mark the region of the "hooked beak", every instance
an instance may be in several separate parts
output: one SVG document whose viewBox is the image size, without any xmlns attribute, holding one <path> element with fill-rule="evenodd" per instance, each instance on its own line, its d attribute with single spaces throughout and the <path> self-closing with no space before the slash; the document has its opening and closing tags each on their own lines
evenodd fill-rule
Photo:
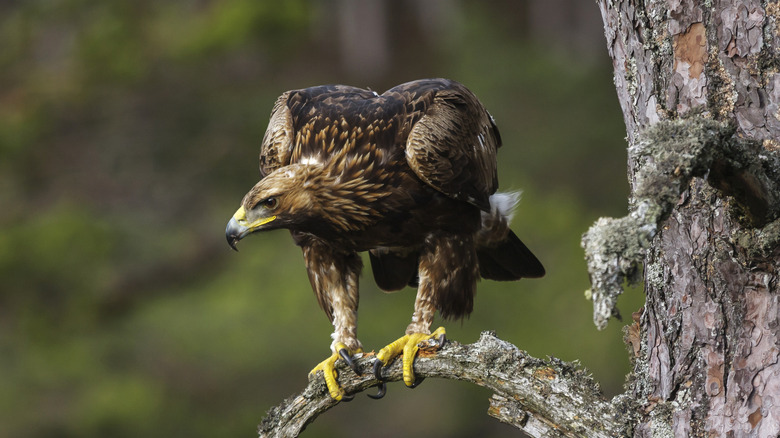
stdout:
<svg viewBox="0 0 780 438">
<path fill-rule="evenodd" d="M 276 216 L 273 216 L 259 219 L 252 223 L 251 224 L 247 223 L 246 212 L 242 205 L 236 212 L 228 223 L 226 229 L 226 238 L 228 243 L 233 250 L 238 251 L 236 243 L 265 224 L 270 222 L 276 219 Z"/>
<path fill-rule="evenodd" d="M 248 227 L 245 225 L 246 221 L 245 209 L 241 206 L 228 223 L 226 229 L 226 238 L 228 243 L 233 250 L 238 251 L 236 246 L 237 242 L 247 235 L 250 231 Z"/>
<path fill-rule="evenodd" d="M 236 244 L 240 240 L 248 234 L 248 228 L 239 224 L 234 216 L 229 222 L 226 228 L 226 238 L 228 243 L 233 250 L 238 251 Z"/>
</svg>

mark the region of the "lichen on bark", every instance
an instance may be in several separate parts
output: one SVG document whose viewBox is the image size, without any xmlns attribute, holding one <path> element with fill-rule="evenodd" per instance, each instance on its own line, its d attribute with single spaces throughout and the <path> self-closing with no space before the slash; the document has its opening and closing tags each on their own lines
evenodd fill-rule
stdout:
<svg viewBox="0 0 780 438">
<path fill-rule="evenodd" d="M 735 137 L 735 126 L 713 120 L 706 114 L 691 114 L 683 118 L 663 121 L 650 126 L 639 135 L 635 144 L 629 146 L 629 161 L 632 165 L 633 191 L 629 214 L 621 218 L 600 218 L 584 235 L 582 241 L 592 285 L 588 295 L 594 302 L 594 322 L 599 329 L 606 327 L 609 318 L 620 314 L 615 305 L 625 283 L 636 284 L 641 278 L 641 267 L 660 223 L 673 211 L 694 177 L 702 177 L 722 194 L 733 199 L 733 210 L 750 229 L 764 225 L 780 217 L 780 152 L 764 150 L 759 143 Z M 765 230 L 753 232 L 767 244 L 777 242 L 775 228 L 769 227 Z"/>
<path fill-rule="evenodd" d="M 642 133 L 635 144 L 629 147 L 629 160 L 633 165 L 634 180 L 632 201 L 629 214 L 621 218 L 600 218 L 583 236 L 582 243 L 585 253 L 592 286 L 590 293 L 594 307 L 594 322 L 599 329 L 605 328 L 610 317 L 620 315 L 616 305 L 618 296 L 623 292 L 624 283 L 634 284 L 641 279 L 641 267 L 645 258 L 645 254 L 658 230 L 658 225 L 672 210 L 693 176 L 702 176 L 708 171 L 713 161 L 714 152 L 722 142 L 733 134 L 733 130 L 727 125 L 697 115 L 688 118 L 656 123 Z"/>
</svg>

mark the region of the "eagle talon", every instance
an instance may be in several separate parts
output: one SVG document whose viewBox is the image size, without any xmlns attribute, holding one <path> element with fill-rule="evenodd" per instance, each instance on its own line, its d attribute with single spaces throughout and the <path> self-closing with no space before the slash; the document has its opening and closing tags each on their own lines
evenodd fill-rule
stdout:
<svg viewBox="0 0 780 438">
<path fill-rule="evenodd" d="M 431 334 L 417 333 L 408 334 L 396 340 L 379 351 L 376 356 L 376 361 L 374 364 L 374 373 L 378 380 L 382 380 L 380 372 L 382 366 L 387 365 L 397 356 L 402 356 L 403 379 L 406 386 L 411 388 L 415 388 L 425 379 L 414 376 L 413 363 L 422 342 L 432 340 L 438 340 L 436 349 L 440 349 L 446 340 L 444 327 L 440 327 Z"/>
<path fill-rule="evenodd" d="M 379 360 L 375 360 L 373 366 L 373 370 L 375 378 L 380 381 L 384 383 L 385 379 L 381 374 L 382 367 L 384 366 L 383 362 Z"/>
<path fill-rule="evenodd" d="M 356 366 L 354 361 L 351 357 L 351 350 L 347 348 L 344 344 L 339 342 L 333 346 L 334 353 L 311 370 L 310 374 L 315 375 L 318 371 L 322 371 L 325 382 L 329 393 L 333 399 L 340 401 L 351 401 L 355 396 L 347 396 L 344 390 L 337 381 L 338 373 L 335 367 L 335 362 L 340 358 L 345 360 L 348 365 L 354 370 Z M 355 353 L 363 351 L 361 349 L 357 349 Z"/>
<path fill-rule="evenodd" d="M 387 385 L 383 380 L 382 382 L 374 386 L 379 389 L 378 390 L 377 394 L 367 394 L 367 396 L 373 399 L 377 400 L 382 398 L 386 395 Z"/>
<path fill-rule="evenodd" d="M 386 394 L 387 386 L 385 378 L 381 375 L 381 371 L 384 365 L 382 361 L 376 359 L 373 364 L 373 372 L 375 377 L 380 383 L 374 386 L 379 389 L 378 390 L 377 394 L 366 394 L 371 398 L 377 400 L 383 398 Z"/>
<path fill-rule="evenodd" d="M 421 377 L 415 376 L 415 380 L 414 381 L 411 385 L 407 385 L 407 388 L 412 389 L 413 389 L 419 386 L 425 379 L 425 377 Z"/>
<path fill-rule="evenodd" d="M 338 354 L 355 373 L 357 375 L 363 375 L 359 371 L 356 363 L 346 348 L 342 348 L 338 350 Z"/>
</svg>

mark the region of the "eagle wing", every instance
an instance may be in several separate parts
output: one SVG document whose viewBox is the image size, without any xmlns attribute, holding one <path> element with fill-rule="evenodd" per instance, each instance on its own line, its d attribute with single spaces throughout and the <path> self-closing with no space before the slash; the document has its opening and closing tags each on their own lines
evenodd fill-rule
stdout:
<svg viewBox="0 0 780 438">
<path fill-rule="evenodd" d="M 266 176 L 274 170 L 289 164 L 293 149 L 294 130 L 293 125 L 293 116 L 287 103 L 291 92 L 289 91 L 281 95 L 274 104 L 268 126 L 262 141 L 260 156 L 260 172 L 262 177 Z"/>
<path fill-rule="evenodd" d="M 421 180 L 449 197 L 468 202 L 485 211 L 490 211 L 489 198 L 497 189 L 496 153 L 501 144 L 499 132 L 491 116 L 474 95 L 459 83 L 447 80 L 432 80 L 442 84 L 443 88 L 432 91 L 429 95 L 421 95 L 417 100 L 428 98 L 431 102 L 427 105 L 414 104 L 414 108 L 422 108 L 422 115 L 411 128 L 405 145 L 406 159 L 410 167 Z M 417 81 L 400 87 L 407 87 L 423 81 Z M 413 92 L 413 88 L 400 91 Z"/>
<path fill-rule="evenodd" d="M 270 121 L 262 142 L 260 154 L 260 170 L 263 177 L 281 167 L 307 159 L 319 161 L 329 159 L 332 155 L 359 154 L 378 147 L 392 149 L 392 136 L 387 135 L 390 131 L 391 120 L 402 107 L 401 102 L 385 98 L 369 90 L 343 85 L 325 85 L 303 89 L 287 91 L 278 98 L 271 113 Z"/>
</svg>

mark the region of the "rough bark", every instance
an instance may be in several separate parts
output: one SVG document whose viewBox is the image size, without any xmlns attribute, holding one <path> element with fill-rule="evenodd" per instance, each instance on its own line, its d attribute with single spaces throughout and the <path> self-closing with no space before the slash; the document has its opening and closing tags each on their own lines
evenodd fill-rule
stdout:
<svg viewBox="0 0 780 438">
<path fill-rule="evenodd" d="M 777 145 L 780 132 L 780 97 L 778 3 L 753 0 L 677 1 L 599 0 L 609 51 L 615 68 L 615 83 L 627 128 L 629 147 L 629 178 L 632 188 L 630 214 L 622 219 L 601 219 L 583 238 L 593 283 L 594 320 L 600 328 L 615 311 L 615 301 L 624 280 L 644 282 L 647 303 L 625 336 L 635 351 L 633 375 L 627 393 L 638 409 L 633 436 L 741 436 L 774 437 L 780 433 L 780 315 L 780 187 L 780 159 Z"/>
<path fill-rule="evenodd" d="M 555 359 L 544 360 L 533 358 L 513 345 L 498 338 L 493 333 L 484 332 L 476 343 L 467 345 L 449 342 L 440 350 L 422 350 L 414 364 L 416 376 L 443 378 L 466 381 L 488 388 L 496 393 L 490 399 L 489 415 L 521 429 L 532 436 L 611 437 L 623 435 L 624 418 L 628 415 L 623 398 L 617 398 L 611 402 L 604 399 L 598 386 L 589 375 L 578 369 L 576 365 Z M 259 427 L 260 437 L 296 437 L 314 418 L 339 403 L 330 397 L 320 375 L 311 378 L 307 387 L 298 395 L 292 397 L 269 411 Z M 349 395 L 363 391 L 379 383 L 372 374 L 373 355 L 366 355 L 357 361 L 358 368 L 363 374 L 357 375 L 341 362 L 337 362 L 340 383 Z M 402 381 L 401 360 L 395 360 L 382 374 L 390 382 Z"/>
</svg>

